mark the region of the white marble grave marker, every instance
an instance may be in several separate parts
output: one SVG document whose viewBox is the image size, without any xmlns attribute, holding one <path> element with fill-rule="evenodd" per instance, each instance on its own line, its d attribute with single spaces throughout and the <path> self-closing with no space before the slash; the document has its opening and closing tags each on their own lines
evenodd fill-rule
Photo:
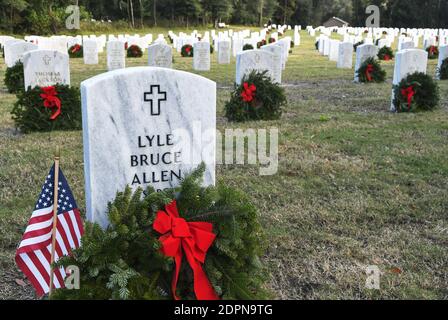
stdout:
<svg viewBox="0 0 448 320">
<path fill-rule="evenodd" d="M 123 42 L 119 40 L 112 40 L 107 43 L 107 62 L 108 70 L 111 71 L 125 68 L 125 60 L 126 62 L 125 55 L 126 55 L 125 50 L 125 46 Z"/>
<path fill-rule="evenodd" d="M 150 66 L 166 68 L 172 68 L 172 50 L 170 46 L 162 43 L 156 43 L 154 44 L 149 46 L 148 49 L 148 65 Z"/>
<path fill-rule="evenodd" d="M 359 82 L 358 71 L 358 70 L 365 61 L 370 58 L 376 58 L 378 53 L 378 49 L 375 45 L 367 44 L 363 44 L 365 45 L 360 45 L 357 47 L 356 54 L 355 75 L 354 80 L 355 78 L 355 82 Z"/>
<path fill-rule="evenodd" d="M 193 47 L 193 55 L 194 53 L 193 60 L 193 69 L 199 71 L 209 71 L 211 63 L 210 58 L 210 43 L 206 42 L 196 42 Z"/>
<path fill-rule="evenodd" d="M 274 54 L 271 53 L 265 50 L 249 50 L 241 52 L 237 55 L 236 70 L 236 83 L 239 85 L 245 75 L 249 75 L 253 71 L 268 71 L 267 74 L 271 79 L 275 79 L 274 70 Z"/>
</svg>

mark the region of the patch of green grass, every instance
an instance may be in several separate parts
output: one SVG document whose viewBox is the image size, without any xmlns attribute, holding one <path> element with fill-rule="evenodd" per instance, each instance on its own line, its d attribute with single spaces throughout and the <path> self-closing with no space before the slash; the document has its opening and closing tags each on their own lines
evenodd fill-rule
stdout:
<svg viewBox="0 0 448 320">
<path fill-rule="evenodd" d="M 235 59 L 228 65 L 216 65 L 216 54 L 212 54 L 212 71 L 197 73 L 218 82 L 218 129 L 222 131 L 227 128 L 279 128 L 279 170 L 275 176 L 261 177 L 256 166 L 217 166 L 217 178 L 247 193 L 258 207 L 269 241 L 269 249 L 263 259 L 271 272 L 268 285 L 280 299 L 448 299 L 448 293 L 448 134 L 448 81 L 441 82 L 441 107 L 433 112 L 413 114 L 393 114 L 389 112 L 393 62 L 383 63 L 388 74 L 387 83 L 369 85 L 353 83 L 354 70 L 341 70 L 314 50 L 314 39 L 302 31 L 302 45 L 294 48 L 283 76 L 289 103 L 282 118 L 276 121 L 229 124 L 224 118 L 224 106 L 229 96 L 235 74 Z M 20 287 L 15 281 L 20 275 L 13 262 L 15 248 L 25 228 L 44 177 L 52 163 L 52 148 L 56 145 L 63 147 L 62 166 L 80 207 L 84 209 L 84 185 L 81 132 L 60 132 L 23 135 L 16 131 L 9 113 L 16 97 L 6 93 L 3 83 L 5 65 L 0 65 L 0 298 L 33 298 L 30 286 Z M 72 84 L 78 86 L 82 80 L 106 71 L 106 56 L 103 52 L 98 66 L 84 66 L 81 58 L 70 60 Z M 380 290 L 367 290 L 365 268 L 376 264 L 382 272 Z M 192 60 L 175 53 L 174 68 L 192 72 Z M 141 59 L 127 59 L 127 67 L 147 65 L 146 53 Z M 428 73 L 434 74 L 436 62 L 430 60 Z M 155 35 L 168 30 L 150 30 Z"/>
</svg>

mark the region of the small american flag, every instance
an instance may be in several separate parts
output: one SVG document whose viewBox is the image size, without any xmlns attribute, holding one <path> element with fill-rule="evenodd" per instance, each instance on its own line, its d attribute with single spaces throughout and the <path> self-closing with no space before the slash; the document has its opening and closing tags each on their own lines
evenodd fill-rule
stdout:
<svg viewBox="0 0 448 320">
<path fill-rule="evenodd" d="M 54 178 L 55 166 L 53 165 L 46 179 L 25 232 L 16 253 L 15 259 L 18 266 L 33 285 L 38 295 L 41 296 L 49 292 L 50 280 L 50 267 L 52 243 L 53 212 L 54 190 Z M 56 262 L 62 256 L 70 255 L 72 250 L 80 246 L 83 233 L 83 223 L 73 195 L 61 170 L 59 170 L 57 224 L 55 254 L 54 261 Z M 60 288 L 64 287 L 64 280 L 66 276 L 64 269 L 54 269 L 54 288 Z"/>
</svg>

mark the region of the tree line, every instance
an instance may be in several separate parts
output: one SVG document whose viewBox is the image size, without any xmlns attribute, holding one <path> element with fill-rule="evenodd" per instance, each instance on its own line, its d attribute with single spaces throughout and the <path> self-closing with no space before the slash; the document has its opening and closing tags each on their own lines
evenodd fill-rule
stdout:
<svg viewBox="0 0 448 320">
<path fill-rule="evenodd" d="M 54 33 L 62 30 L 67 16 L 66 9 L 68 5 L 78 5 L 81 9 L 81 19 L 88 22 L 97 21 L 111 21 L 115 24 L 132 28 L 138 28 L 154 26 L 175 26 L 184 27 L 217 25 L 220 21 L 228 24 L 261 25 L 270 22 L 281 24 L 294 24 L 319 26 L 329 18 L 336 16 L 345 20 L 353 26 L 364 26 L 367 17 L 366 8 L 370 5 L 376 5 L 380 8 L 381 26 L 394 27 L 429 27 L 448 28 L 448 0 L 74 0 L 0 0 L 0 31 L 13 32 Z"/>
</svg>

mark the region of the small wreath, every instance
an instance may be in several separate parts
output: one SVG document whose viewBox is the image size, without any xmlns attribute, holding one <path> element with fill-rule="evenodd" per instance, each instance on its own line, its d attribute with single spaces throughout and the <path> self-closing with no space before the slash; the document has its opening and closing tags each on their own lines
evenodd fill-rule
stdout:
<svg viewBox="0 0 448 320">
<path fill-rule="evenodd" d="M 260 49 L 261 47 L 266 45 L 267 43 L 265 39 L 262 39 L 261 41 L 257 43 L 257 48 Z"/>
<path fill-rule="evenodd" d="M 130 58 L 139 58 L 143 56 L 143 53 L 141 48 L 137 45 L 131 45 L 127 50 L 127 57 Z"/>
<path fill-rule="evenodd" d="M 276 41 L 276 39 L 272 37 L 270 37 L 268 41 L 270 44 L 277 42 Z"/>
<path fill-rule="evenodd" d="M 426 50 L 428 53 L 428 58 L 432 60 L 434 59 L 438 59 L 439 54 L 439 50 L 437 46 L 431 45 Z"/>
<path fill-rule="evenodd" d="M 315 49 L 318 50 L 319 50 L 319 41 L 316 41 L 315 44 Z"/>
<path fill-rule="evenodd" d="M 358 70 L 357 73 L 360 82 L 367 83 L 373 82 L 377 83 L 381 83 L 385 81 L 386 75 L 386 73 L 382 68 L 380 64 L 377 60 L 373 58 L 369 58 L 364 62 Z"/>
<path fill-rule="evenodd" d="M 184 57 L 193 57 L 194 51 L 192 45 L 188 44 L 187 44 L 183 46 L 181 50 L 181 56 Z"/>
<path fill-rule="evenodd" d="M 69 48 L 68 53 L 70 58 L 82 58 L 83 56 L 83 46 L 78 44 L 75 44 Z"/>
<path fill-rule="evenodd" d="M 13 67 L 9 67 L 6 69 L 4 82 L 7 88 L 9 93 L 17 93 L 24 90 L 24 67 L 22 62 L 18 61 Z"/>
<path fill-rule="evenodd" d="M 386 61 L 390 61 L 394 59 L 394 54 L 393 50 L 389 47 L 388 46 L 384 46 L 379 50 L 378 55 L 379 60 Z"/>
<path fill-rule="evenodd" d="M 437 73 L 440 80 L 448 80 L 448 58 L 446 58 L 446 59 L 442 61 L 441 67 L 437 69 Z"/>
<path fill-rule="evenodd" d="M 248 75 L 243 78 L 241 85 L 235 85 L 235 89 L 231 95 L 231 99 L 227 102 L 225 107 L 226 115 L 229 121 L 240 122 L 251 120 L 272 120 L 279 119 L 282 113 L 282 109 L 287 103 L 284 89 L 277 84 L 273 82 L 269 76 L 267 76 L 267 71 L 261 72 L 253 71 Z"/>
<path fill-rule="evenodd" d="M 56 130 L 80 130 L 82 127 L 81 105 L 79 88 L 58 84 L 50 87 L 38 87 L 30 88 L 26 91 L 22 91 L 17 94 L 17 100 L 11 113 L 16 125 L 22 132 L 26 133 L 40 131 L 42 132 Z"/>
<path fill-rule="evenodd" d="M 249 44 L 245 44 L 243 47 L 243 51 L 252 50 L 254 49 L 253 45 Z"/>
<path fill-rule="evenodd" d="M 295 42 L 292 40 L 291 39 L 290 47 L 293 48 L 295 47 Z"/>
<path fill-rule="evenodd" d="M 210 45 L 210 54 L 213 54 L 214 52 L 214 47 L 211 43 Z"/>
<path fill-rule="evenodd" d="M 394 88 L 395 97 L 394 102 L 395 110 L 398 112 L 404 112 L 427 111 L 435 109 L 438 105 L 440 100 L 439 88 L 436 82 L 431 77 L 424 73 L 417 72 L 408 76 L 397 85 Z"/>
</svg>

